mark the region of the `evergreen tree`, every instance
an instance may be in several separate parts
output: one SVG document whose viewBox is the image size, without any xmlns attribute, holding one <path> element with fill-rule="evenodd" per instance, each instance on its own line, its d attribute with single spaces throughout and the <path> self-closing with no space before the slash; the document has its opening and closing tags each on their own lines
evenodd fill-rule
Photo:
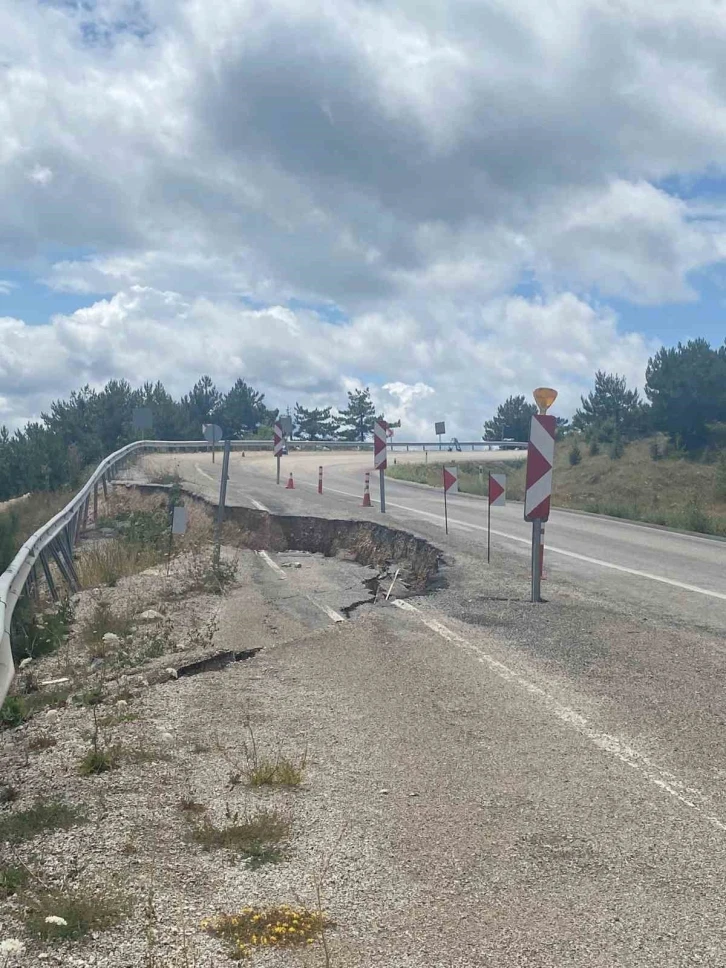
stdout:
<svg viewBox="0 0 726 968">
<path fill-rule="evenodd" d="M 313 441 L 318 440 L 329 440 L 334 438 L 338 430 L 339 426 L 337 419 L 333 416 L 331 407 L 307 409 L 296 403 L 294 413 L 294 421 L 299 435 L 304 439 Z"/>
<path fill-rule="evenodd" d="M 348 391 L 348 406 L 339 412 L 340 422 L 343 428 L 340 435 L 342 439 L 362 442 L 372 435 L 376 417 L 375 408 L 370 397 L 370 390 L 367 386 L 365 389 L 357 389 L 353 391 Z"/>
<path fill-rule="evenodd" d="M 498 408 L 494 417 L 484 423 L 485 440 L 499 440 L 510 439 L 518 441 L 525 441 L 529 439 L 531 419 L 533 415 L 537 413 L 537 407 L 533 404 L 527 403 L 524 395 L 511 396 L 502 404 Z"/>
<path fill-rule="evenodd" d="M 588 439 L 595 438 L 609 442 L 617 438 L 632 439 L 644 431 L 646 420 L 646 408 L 637 391 L 627 389 L 625 377 L 598 371 L 595 378 L 595 389 L 586 396 L 581 397 L 581 407 L 575 413 L 572 423 L 574 429 L 582 431 Z"/>
</svg>

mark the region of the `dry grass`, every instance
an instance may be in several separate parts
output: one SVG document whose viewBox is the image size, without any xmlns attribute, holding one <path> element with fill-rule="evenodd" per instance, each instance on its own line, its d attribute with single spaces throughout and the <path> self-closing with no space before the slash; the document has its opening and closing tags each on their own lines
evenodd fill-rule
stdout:
<svg viewBox="0 0 726 968">
<path fill-rule="evenodd" d="M 275 808 L 262 808 L 254 814 L 246 814 L 242 816 L 237 812 L 232 813 L 227 806 L 226 816 L 227 822 L 224 826 L 216 826 L 211 820 L 207 819 L 193 829 L 190 839 L 207 850 L 224 849 L 247 859 L 252 867 L 281 860 L 284 856 L 278 844 L 290 837 L 290 818 Z"/>
<path fill-rule="evenodd" d="M 79 557 L 76 566 L 81 587 L 85 589 L 105 586 L 114 587 L 120 579 L 134 575 L 158 564 L 163 557 L 156 548 L 134 544 L 118 539 L 110 539 L 99 542 L 91 547 L 87 547 Z"/>
<path fill-rule="evenodd" d="M 581 461 L 573 466 L 568 460 L 573 441 L 571 437 L 557 443 L 553 481 L 553 505 L 657 524 L 682 530 L 726 536 L 726 495 L 718 463 L 708 464 L 673 455 L 657 460 L 651 457 L 656 443 L 662 455 L 665 443 L 663 438 L 649 438 L 626 444 L 621 458 L 611 459 L 608 444 L 600 444 L 600 453 L 591 456 L 587 443 L 580 439 Z M 440 486 L 441 463 L 437 464 L 400 464 L 389 468 L 389 475 L 398 479 L 411 480 Z M 507 474 L 507 497 L 512 500 L 522 500 L 526 469 L 524 464 L 515 467 L 512 463 L 497 465 L 496 470 Z M 481 491 L 476 481 L 471 486 L 469 470 L 473 462 L 457 461 L 462 455 L 447 455 L 446 463 L 459 463 L 461 491 L 486 494 L 486 487 Z M 495 470 L 495 465 L 483 464 L 485 483 L 487 469 Z"/>
<path fill-rule="evenodd" d="M 105 887 L 94 890 L 81 887 L 49 890 L 26 897 L 26 928 L 30 934 L 46 941 L 65 939 L 77 939 L 92 932 L 103 930 L 116 924 L 128 914 L 130 904 Z M 58 919 L 50 922 L 48 918 Z"/>
<path fill-rule="evenodd" d="M 18 843 L 31 839 L 41 833 L 53 830 L 66 829 L 86 821 L 86 816 L 78 809 L 58 801 L 48 800 L 39 800 L 31 807 L 6 814 L 0 820 L 0 841 L 7 843 Z"/>
</svg>

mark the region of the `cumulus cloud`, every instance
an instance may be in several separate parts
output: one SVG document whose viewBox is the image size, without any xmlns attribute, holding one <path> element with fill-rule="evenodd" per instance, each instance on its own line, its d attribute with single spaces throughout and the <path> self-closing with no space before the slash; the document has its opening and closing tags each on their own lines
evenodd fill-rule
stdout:
<svg viewBox="0 0 726 968">
<path fill-rule="evenodd" d="M 268 390 L 272 402 L 329 402 L 355 384 L 370 382 L 385 412 L 398 412 L 421 432 L 436 418 L 454 419 L 459 433 L 474 434 L 495 402 L 543 381 L 560 385 L 562 410 L 572 409 L 597 368 L 615 369 L 640 383 L 651 343 L 639 334 L 622 332 L 608 298 L 650 305 L 697 299 L 693 273 L 723 260 L 726 243 L 723 208 L 690 197 L 699 177 L 726 156 L 726 20 L 709 0 L 615 3 L 605 0 L 566 0 L 553 9 L 524 0 L 501 3 L 325 0 L 223 0 L 211 5 L 203 0 L 7 0 L 0 8 L 0 53 L 5 93 L 0 102 L 0 263 L 35 271 L 51 289 L 87 295 L 90 307 L 31 330 L 20 319 L 2 319 L 3 416 L 15 422 L 86 380 L 159 377 L 180 392 L 204 369 L 224 384 L 240 375 Z"/>
</svg>

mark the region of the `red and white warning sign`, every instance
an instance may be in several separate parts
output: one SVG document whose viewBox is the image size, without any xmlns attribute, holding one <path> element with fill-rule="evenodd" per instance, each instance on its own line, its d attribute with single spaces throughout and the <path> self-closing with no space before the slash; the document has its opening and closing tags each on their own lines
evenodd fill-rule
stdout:
<svg viewBox="0 0 726 968">
<path fill-rule="evenodd" d="M 552 471 L 554 460 L 556 421 L 555 415 L 537 414 L 532 417 L 527 460 L 524 518 L 528 521 L 541 520 L 545 521 L 549 518 L 552 486 Z"/>
<path fill-rule="evenodd" d="M 506 474 L 489 474 L 489 490 L 488 497 L 489 505 L 496 507 L 506 505 Z"/>
<path fill-rule="evenodd" d="M 283 451 L 283 433 L 281 425 L 279 421 L 277 421 L 274 426 L 273 437 L 273 454 L 277 457 L 281 456 Z"/>
<path fill-rule="evenodd" d="M 451 466 L 444 466 L 443 471 L 443 475 L 444 489 L 446 493 L 458 493 L 459 489 L 458 484 L 458 467 L 455 465 Z"/>
<path fill-rule="evenodd" d="M 378 470 L 386 470 L 387 466 L 387 435 L 388 425 L 385 420 L 375 421 L 374 428 L 374 467 Z"/>
</svg>

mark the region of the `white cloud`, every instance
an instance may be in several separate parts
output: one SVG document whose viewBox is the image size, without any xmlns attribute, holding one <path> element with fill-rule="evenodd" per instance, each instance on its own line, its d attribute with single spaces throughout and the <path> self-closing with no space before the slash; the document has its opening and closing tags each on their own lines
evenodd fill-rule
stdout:
<svg viewBox="0 0 726 968">
<path fill-rule="evenodd" d="M 8 280 L 0 279 L 0 295 L 8 295 L 16 288 L 17 288 L 16 284 Z"/>
<path fill-rule="evenodd" d="M 614 368 L 640 383 L 651 344 L 640 335 L 623 333 L 603 300 L 614 298 L 649 305 L 695 299 L 693 272 L 723 260 L 726 250 L 723 207 L 677 197 L 673 185 L 689 186 L 703 172 L 718 176 L 726 150 L 726 21 L 711 0 L 615 3 L 604 0 L 564 0 L 556 10 L 524 0 L 500 3 L 326 0 L 218 0 L 99 0 L 91 4 L 8 0 L 0 9 L 0 56 L 5 82 L 0 108 L 0 262 L 41 274 L 53 289 L 109 298 L 30 332 L 20 320 L 3 320 L 0 362 L 8 420 L 32 413 L 83 381 L 158 376 L 179 392 L 206 368 L 222 383 L 240 375 L 267 388 L 274 404 L 298 398 L 324 403 L 358 382 L 372 381 L 381 405 L 422 428 L 442 414 L 462 433 L 473 433 L 496 401 L 544 380 L 562 386 L 562 408 L 570 410 L 597 368 Z M 280 308 L 290 301 L 338 308 L 351 322 L 335 327 L 313 312 Z M 543 290 L 540 301 L 514 295 L 522 279 Z"/>
</svg>

